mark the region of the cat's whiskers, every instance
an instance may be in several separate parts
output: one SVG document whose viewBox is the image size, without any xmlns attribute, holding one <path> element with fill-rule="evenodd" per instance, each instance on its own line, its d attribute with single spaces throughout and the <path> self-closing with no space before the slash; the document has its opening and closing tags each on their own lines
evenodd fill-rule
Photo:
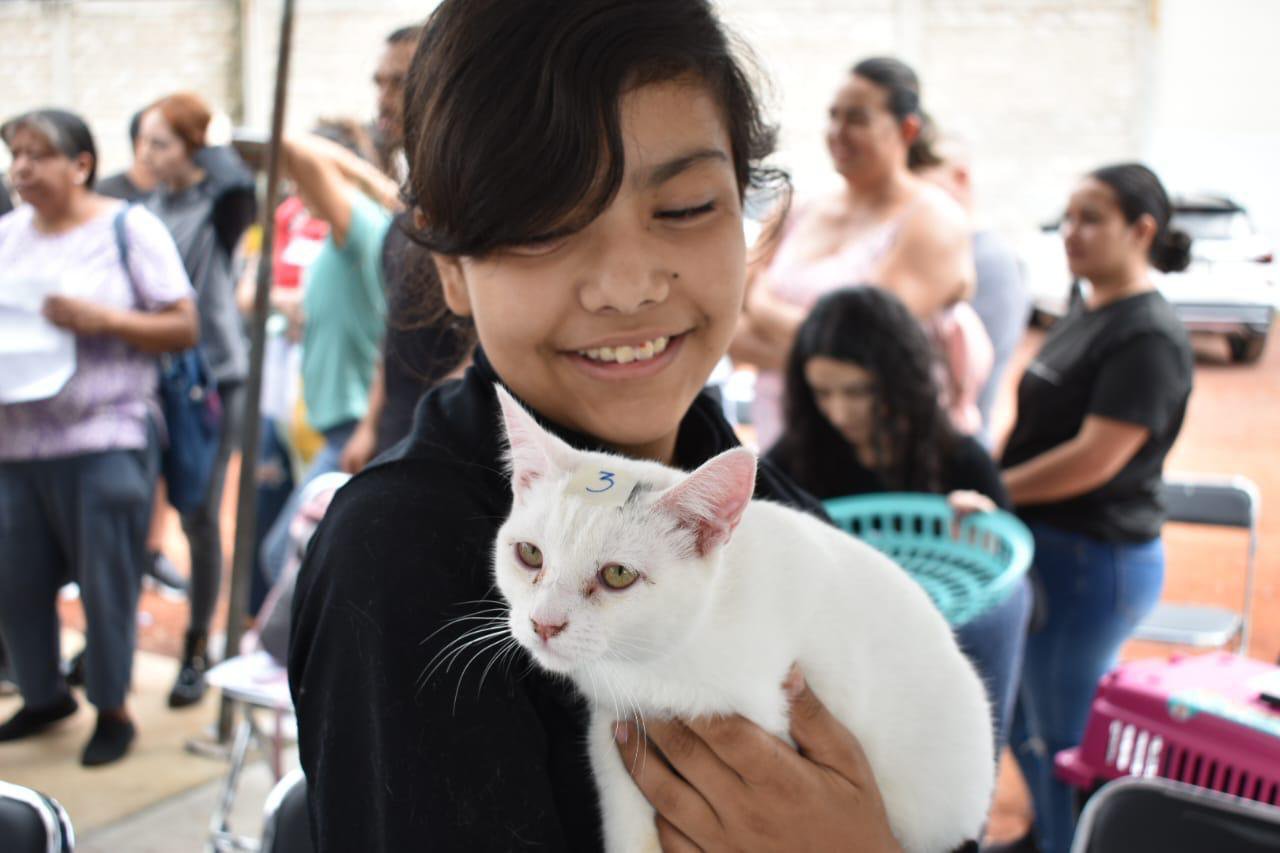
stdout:
<svg viewBox="0 0 1280 853">
<path fill-rule="evenodd" d="M 419 681 L 419 689 L 424 686 L 441 666 L 446 666 L 446 672 L 451 670 L 453 662 L 463 653 L 473 646 L 503 635 L 509 635 L 507 620 L 503 617 L 484 617 L 481 625 L 476 626 L 450 641 L 428 662 Z M 461 620 L 451 620 L 451 625 Z M 460 619 L 467 619 L 471 617 L 460 617 Z"/>
<path fill-rule="evenodd" d="M 419 643 L 420 646 L 425 644 L 438 634 L 462 622 L 471 621 L 502 619 L 510 611 L 508 606 L 492 602 L 483 602 L 492 606 L 466 614 L 448 620 Z M 463 604 L 477 602 L 462 602 Z"/>
<path fill-rule="evenodd" d="M 638 736 L 640 737 L 640 749 L 636 754 L 638 765 L 642 770 L 647 757 L 648 738 L 644 720 L 637 701 L 629 692 L 617 685 L 608 665 L 589 665 L 583 669 L 592 684 L 592 695 L 594 701 L 601 695 L 595 684 L 595 676 L 598 674 L 608 690 L 614 709 L 614 722 L 621 722 L 632 720 L 636 723 Z M 635 771 L 637 763 L 633 763 L 631 770 Z"/>
<path fill-rule="evenodd" d="M 458 677 L 458 682 L 455 688 L 455 693 L 452 711 L 456 716 L 456 709 L 461 687 L 467 671 L 478 658 L 487 651 L 496 647 L 500 647 L 509 642 L 514 642 L 514 639 L 508 634 L 491 641 L 475 652 L 464 667 Z M 477 698 L 479 695 L 480 686 L 478 687 Z M 481 681 L 481 688 L 483 683 L 483 678 Z"/>
<path fill-rule="evenodd" d="M 483 684 L 492 667 L 504 656 L 510 653 L 513 648 L 519 648 L 519 644 L 514 637 L 509 637 L 509 642 L 497 652 L 493 656 L 489 663 L 485 667 L 481 675 L 479 684 L 477 688 L 477 699 L 483 687 Z"/>
</svg>

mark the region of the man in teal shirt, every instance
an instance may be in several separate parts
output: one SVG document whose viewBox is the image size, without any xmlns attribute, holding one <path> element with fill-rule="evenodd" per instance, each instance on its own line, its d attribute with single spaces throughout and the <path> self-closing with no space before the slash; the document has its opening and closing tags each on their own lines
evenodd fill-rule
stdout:
<svg viewBox="0 0 1280 853">
<path fill-rule="evenodd" d="M 290 521 L 296 513 L 304 486 L 319 475 L 339 470 L 342 451 L 366 411 L 385 327 L 386 301 L 382 259 L 383 243 L 400 204 L 395 183 L 371 165 L 340 146 L 314 135 L 287 137 L 282 147 L 284 168 L 311 214 L 331 227 L 318 255 L 304 273 L 302 372 L 302 389 L 309 423 L 326 440 L 263 541 L 262 563 L 272 582 L 280 575 L 287 553 Z"/>
</svg>

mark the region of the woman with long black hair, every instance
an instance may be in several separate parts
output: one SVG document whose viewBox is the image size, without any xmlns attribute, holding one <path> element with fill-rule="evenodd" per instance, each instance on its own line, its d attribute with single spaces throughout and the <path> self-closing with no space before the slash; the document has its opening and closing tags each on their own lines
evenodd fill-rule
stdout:
<svg viewBox="0 0 1280 853">
<path fill-rule="evenodd" d="M 898 298 L 879 288 L 860 286 L 834 291 L 821 299 L 799 329 L 786 366 L 784 432 L 767 457 L 809 492 L 822 499 L 879 492 L 917 492 L 949 495 L 954 508 L 961 514 L 1010 505 L 995 462 L 976 439 L 958 432 L 939 402 L 932 346 L 921 327 Z M 984 679 L 993 706 L 997 755 L 1003 745 L 1014 698 L 1030 604 L 1030 589 L 1023 583 L 1005 600 L 957 629 L 957 637 Z"/>
</svg>

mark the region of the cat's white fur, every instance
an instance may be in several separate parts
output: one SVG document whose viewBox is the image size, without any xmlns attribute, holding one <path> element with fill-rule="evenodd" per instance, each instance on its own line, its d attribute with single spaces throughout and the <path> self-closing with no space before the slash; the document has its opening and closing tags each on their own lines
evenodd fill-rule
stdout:
<svg viewBox="0 0 1280 853">
<path fill-rule="evenodd" d="M 614 722 L 637 713 L 651 719 L 739 713 L 788 742 L 788 705 L 781 685 L 795 662 L 826 707 L 858 737 L 870 762 L 896 836 L 907 851 L 949 851 L 978 834 L 986 817 L 995 779 L 990 711 L 980 680 L 959 649 L 948 626 L 919 587 L 896 565 L 864 543 L 797 510 L 751 498 L 755 474 L 755 456 L 741 448 L 724 452 L 690 474 L 654 463 L 575 450 L 543 429 L 499 387 L 510 447 L 514 506 L 495 543 L 494 569 L 497 586 L 510 604 L 509 628 L 543 669 L 568 676 L 591 701 L 590 756 L 600 794 L 608 851 L 658 850 L 653 811 L 628 775 L 613 741 Z M 643 484 L 623 507 L 601 506 L 564 493 L 583 465 L 621 473 Z M 621 592 L 599 583 L 598 571 L 609 562 L 639 569 L 643 578 Z M 529 570 L 516 557 L 516 543 L 532 543 L 542 551 L 542 570 Z M 534 631 L 533 621 L 566 627 L 546 641 Z"/>
</svg>

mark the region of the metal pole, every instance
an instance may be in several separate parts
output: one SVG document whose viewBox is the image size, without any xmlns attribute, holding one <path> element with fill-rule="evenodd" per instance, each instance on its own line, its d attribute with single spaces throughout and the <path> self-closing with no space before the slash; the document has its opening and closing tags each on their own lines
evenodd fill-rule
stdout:
<svg viewBox="0 0 1280 853">
<path fill-rule="evenodd" d="M 266 203 L 261 216 L 263 235 L 251 326 L 251 353 L 241 438 L 241 457 L 231 584 L 226 637 L 226 656 L 236 655 L 244 632 L 248 593 L 254 568 L 255 536 L 256 475 L 260 433 L 260 406 L 266 331 L 272 275 L 274 213 L 278 203 L 281 140 L 283 131 L 293 24 L 294 0 L 283 0 L 270 142 L 268 150 Z M 221 701 L 218 728 L 218 741 L 224 744 L 229 740 L 233 721 L 233 705 L 224 697 Z"/>
</svg>

